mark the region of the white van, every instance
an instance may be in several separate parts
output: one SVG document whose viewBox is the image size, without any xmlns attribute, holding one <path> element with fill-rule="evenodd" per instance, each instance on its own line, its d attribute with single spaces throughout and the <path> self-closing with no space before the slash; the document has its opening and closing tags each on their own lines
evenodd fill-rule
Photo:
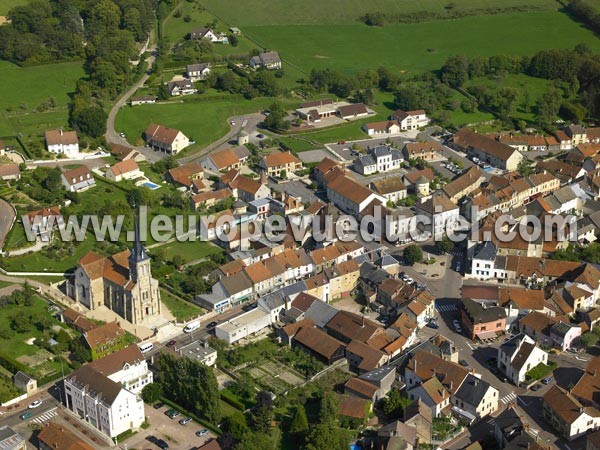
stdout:
<svg viewBox="0 0 600 450">
<path fill-rule="evenodd" d="M 151 351 L 153 348 L 153 344 L 150 342 L 139 345 L 139 347 L 141 352 L 144 353 Z"/>
<path fill-rule="evenodd" d="M 183 330 L 185 333 L 189 333 L 199 328 L 200 328 L 200 323 L 196 321 L 197 322 L 191 322 L 186 325 Z"/>
</svg>

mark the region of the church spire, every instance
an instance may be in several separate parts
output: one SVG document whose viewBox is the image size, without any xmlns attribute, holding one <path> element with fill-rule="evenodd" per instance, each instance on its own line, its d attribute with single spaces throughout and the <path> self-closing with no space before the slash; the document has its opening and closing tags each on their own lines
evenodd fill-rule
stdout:
<svg viewBox="0 0 600 450">
<path fill-rule="evenodd" d="M 140 233 L 138 216 L 139 210 L 133 204 L 134 212 L 134 243 L 133 247 L 130 252 L 129 260 L 130 276 L 132 279 L 136 280 L 138 275 L 138 265 L 144 261 L 148 260 L 149 257 L 141 241 Z"/>
</svg>

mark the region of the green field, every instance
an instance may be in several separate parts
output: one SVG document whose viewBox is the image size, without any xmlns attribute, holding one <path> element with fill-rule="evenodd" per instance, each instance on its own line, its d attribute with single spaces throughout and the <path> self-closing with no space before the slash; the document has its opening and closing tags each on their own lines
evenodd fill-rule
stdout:
<svg viewBox="0 0 600 450">
<path fill-rule="evenodd" d="M 0 15 L 6 15 L 10 9 L 14 8 L 13 7 L 27 3 L 27 0 L 0 0 Z"/>
<path fill-rule="evenodd" d="M 208 242 L 201 241 L 183 242 L 176 241 L 157 247 L 163 251 L 167 260 L 171 260 L 176 254 L 183 258 L 184 263 L 186 263 L 206 257 L 212 254 L 223 253 L 222 249 Z"/>
<path fill-rule="evenodd" d="M 74 91 L 76 81 L 84 75 L 83 67 L 81 62 L 71 62 L 29 67 L 21 67 L 6 61 L 0 61 L 0 100 L 0 107 L 4 110 L 10 108 L 17 110 L 29 111 L 39 106 L 39 104 L 51 97 L 55 97 L 57 108 L 66 107 L 69 101 L 68 94 Z"/>
<path fill-rule="evenodd" d="M 200 5 L 196 3 L 182 2 L 178 9 L 182 13 L 181 17 L 175 17 L 172 13 L 163 23 L 163 31 L 166 38 L 173 43 L 184 39 L 191 30 L 204 27 L 214 21 L 215 17 L 207 11 Z M 235 47 L 225 44 L 214 44 L 215 53 L 221 55 L 231 55 L 247 53 L 251 49 L 257 47 L 242 35 L 238 37 L 240 43 Z M 221 21 L 217 20 L 217 25 L 214 29 L 215 32 L 220 32 L 228 34 L 228 26 Z M 189 15 L 192 20 L 185 23 L 184 18 Z"/>
<path fill-rule="evenodd" d="M 500 7 L 529 7 L 537 9 L 557 9 L 560 5 L 554 0 L 438 0 L 366 0 L 307 0 L 300 2 L 294 2 L 287 0 L 247 0 L 241 3 L 237 0 L 199 0 L 211 12 L 231 25 L 239 27 L 271 25 L 318 24 L 346 24 L 355 23 L 359 17 L 366 13 L 383 12 L 393 14 L 401 14 L 420 11 L 430 11 L 436 13 L 443 13 L 450 4 L 454 5 L 453 11 L 462 11 L 477 10 Z"/>
<path fill-rule="evenodd" d="M 274 99 L 264 98 L 259 98 L 251 100 L 233 98 L 226 100 L 202 101 L 195 102 L 189 101 L 129 107 L 121 108 L 116 119 L 116 129 L 120 132 L 125 132 L 130 143 L 143 144 L 142 134 L 149 124 L 153 122 L 178 129 L 197 143 L 188 150 L 200 149 L 224 136 L 230 129 L 227 119 L 232 116 L 259 111 L 272 103 Z"/>
<path fill-rule="evenodd" d="M 248 26 L 242 30 L 258 41 L 262 46 L 278 50 L 285 61 L 301 68 L 307 73 L 313 68 L 329 68 L 348 73 L 361 69 L 376 68 L 382 65 L 398 71 L 420 72 L 439 68 L 449 56 L 457 54 L 478 55 L 513 54 L 528 55 L 547 48 L 570 48 L 585 41 L 596 51 L 600 50 L 600 42 L 591 31 L 573 21 L 563 13 L 551 11 L 472 17 L 455 20 L 393 25 L 382 27 L 368 27 L 362 24 L 344 25 L 306 25 Z"/>
<path fill-rule="evenodd" d="M 203 313 L 203 310 L 195 305 L 183 300 L 177 298 L 164 289 L 161 289 L 161 302 L 179 322 L 187 321 Z"/>
</svg>

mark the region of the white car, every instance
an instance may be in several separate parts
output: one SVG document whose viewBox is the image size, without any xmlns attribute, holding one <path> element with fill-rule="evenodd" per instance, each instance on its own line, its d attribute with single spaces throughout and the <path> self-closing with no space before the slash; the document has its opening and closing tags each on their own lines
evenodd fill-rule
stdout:
<svg viewBox="0 0 600 450">
<path fill-rule="evenodd" d="M 236 122 L 232 120 L 230 122 L 231 126 L 235 126 Z"/>
<path fill-rule="evenodd" d="M 35 401 L 29 404 L 28 407 L 30 409 L 34 409 L 42 405 L 42 400 L 35 400 Z"/>
<path fill-rule="evenodd" d="M 121 138 L 125 138 L 126 137 L 125 133 L 122 132 L 119 134 Z"/>
</svg>

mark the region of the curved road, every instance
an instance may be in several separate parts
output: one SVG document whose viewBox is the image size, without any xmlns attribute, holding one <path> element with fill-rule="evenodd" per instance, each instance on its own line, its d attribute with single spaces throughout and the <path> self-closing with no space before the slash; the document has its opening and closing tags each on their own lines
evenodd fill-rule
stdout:
<svg viewBox="0 0 600 450">
<path fill-rule="evenodd" d="M 4 199 L 0 198 L 0 248 L 1 250 L 8 235 L 15 221 L 16 216 L 14 207 Z"/>
<path fill-rule="evenodd" d="M 155 161 L 161 158 L 161 155 L 145 147 L 139 147 L 131 145 L 126 139 L 121 137 L 115 130 L 115 118 L 120 108 L 126 105 L 130 97 L 141 87 L 145 84 L 149 77 L 148 71 L 149 73 L 155 60 L 155 45 L 147 50 L 152 54 L 145 60 L 148 64 L 147 72 L 126 92 L 116 101 L 109 113 L 107 121 L 107 130 L 105 136 L 108 144 L 118 144 L 130 148 L 135 149 L 144 155 L 149 162 Z"/>
</svg>

